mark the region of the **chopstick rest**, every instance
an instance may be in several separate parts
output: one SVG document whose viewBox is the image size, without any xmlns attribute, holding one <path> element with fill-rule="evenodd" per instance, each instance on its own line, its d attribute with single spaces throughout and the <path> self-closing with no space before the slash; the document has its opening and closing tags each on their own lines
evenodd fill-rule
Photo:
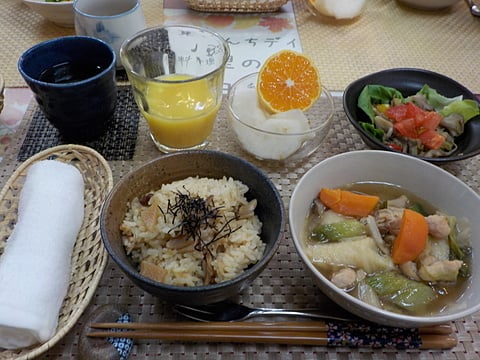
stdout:
<svg viewBox="0 0 480 360">
<path fill-rule="evenodd" d="M 47 341 L 55 334 L 60 308 L 67 293 L 71 270 L 71 259 L 73 247 L 83 221 L 84 213 L 84 184 L 82 174 L 72 165 L 53 160 L 42 160 L 30 166 L 19 196 L 18 213 L 17 221 L 0 258 L 0 348 L 11 349 L 21 348 Z"/>
<path fill-rule="evenodd" d="M 122 305 L 114 304 L 106 304 L 98 307 L 89 314 L 87 316 L 85 320 L 80 333 L 77 360 L 124 360 L 128 359 L 133 348 L 134 344 L 133 339 L 125 337 L 92 338 L 87 336 L 90 329 L 91 324 L 104 321 L 112 321 L 117 326 L 126 326 L 131 320 L 131 316 Z M 118 333 L 127 330 L 117 329 Z"/>
</svg>

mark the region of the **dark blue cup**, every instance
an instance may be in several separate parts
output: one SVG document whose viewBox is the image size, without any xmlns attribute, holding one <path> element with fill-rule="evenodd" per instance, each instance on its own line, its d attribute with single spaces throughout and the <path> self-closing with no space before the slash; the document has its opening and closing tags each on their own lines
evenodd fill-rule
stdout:
<svg viewBox="0 0 480 360">
<path fill-rule="evenodd" d="M 86 141 L 96 139 L 105 132 L 109 122 L 112 119 L 116 104 L 117 94 L 115 74 L 116 55 L 111 46 L 101 40 L 92 37 L 80 36 L 68 36 L 57 38 L 40 43 L 25 51 L 18 60 L 18 70 L 34 94 L 35 99 L 49 121 L 60 133 L 64 138 L 70 141 Z"/>
</svg>

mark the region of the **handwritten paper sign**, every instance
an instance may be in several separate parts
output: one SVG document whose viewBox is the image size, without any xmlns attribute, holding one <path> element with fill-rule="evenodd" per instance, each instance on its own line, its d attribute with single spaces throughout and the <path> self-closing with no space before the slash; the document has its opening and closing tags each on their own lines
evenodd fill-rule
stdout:
<svg viewBox="0 0 480 360">
<path fill-rule="evenodd" d="M 258 72 L 264 61 L 271 55 L 283 49 L 302 51 L 292 6 L 290 1 L 277 12 L 271 13 L 206 13 L 194 11 L 188 8 L 182 0 L 164 0 L 165 25 L 186 24 L 207 28 L 218 33 L 228 42 L 231 52 L 225 74 L 225 91 L 237 80 L 251 73 Z"/>
</svg>

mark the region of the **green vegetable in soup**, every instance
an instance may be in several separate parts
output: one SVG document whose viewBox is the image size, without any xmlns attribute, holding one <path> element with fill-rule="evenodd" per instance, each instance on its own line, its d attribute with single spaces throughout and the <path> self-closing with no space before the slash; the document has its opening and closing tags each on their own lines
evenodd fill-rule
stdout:
<svg viewBox="0 0 480 360">
<path fill-rule="evenodd" d="M 464 278 L 468 278 L 471 274 L 470 265 L 469 267 L 470 262 L 471 252 L 471 247 L 467 246 L 461 246 L 458 241 L 456 231 L 450 231 L 448 238 L 448 242 L 450 250 L 449 260 L 459 260 L 463 261 L 462 266 L 459 271 L 459 276 Z M 450 228 L 453 229 L 456 227 L 456 218 L 449 216 L 448 219 Z"/>
<path fill-rule="evenodd" d="M 366 284 L 370 286 L 378 295 L 382 300 L 390 302 L 412 313 L 419 313 L 426 310 L 428 304 L 435 300 L 437 296 L 433 289 L 429 286 L 423 283 L 412 280 L 396 272 L 389 271 L 375 274 L 376 275 L 368 276 L 365 280 Z"/>
<path fill-rule="evenodd" d="M 313 229 L 312 238 L 317 240 L 324 241 L 338 241 L 347 238 L 364 235 L 366 234 L 366 228 L 364 224 L 357 220 L 353 219 L 349 219 L 344 221 L 333 223 L 327 224 L 323 224 L 318 226 Z"/>
<path fill-rule="evenodd" d="M 429 215 L 424 209 L 421 204 L 415 203 L 408 207 L 408 208 L 421 214 L 424 216 L 428 216 Z"/>
</svg>

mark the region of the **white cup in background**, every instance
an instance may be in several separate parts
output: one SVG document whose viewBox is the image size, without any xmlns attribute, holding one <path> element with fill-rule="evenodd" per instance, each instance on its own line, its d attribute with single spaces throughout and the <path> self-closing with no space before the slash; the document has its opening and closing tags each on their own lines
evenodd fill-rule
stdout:
<svg viewBox="0 0 480 360">
<path fill-rule="evenodd" d="M 103 40 L 112 46 L 117 56 L 117 68 L 123 68 L 120 60 L 119 53 L 120 48 L 124 40 L 135 33 L 146 28 L 146 23 L 139 0 L 74 0 L 73 4 L 75 16 L 75 30 L 77 35 L 91 36 Z"/>
</svg>

